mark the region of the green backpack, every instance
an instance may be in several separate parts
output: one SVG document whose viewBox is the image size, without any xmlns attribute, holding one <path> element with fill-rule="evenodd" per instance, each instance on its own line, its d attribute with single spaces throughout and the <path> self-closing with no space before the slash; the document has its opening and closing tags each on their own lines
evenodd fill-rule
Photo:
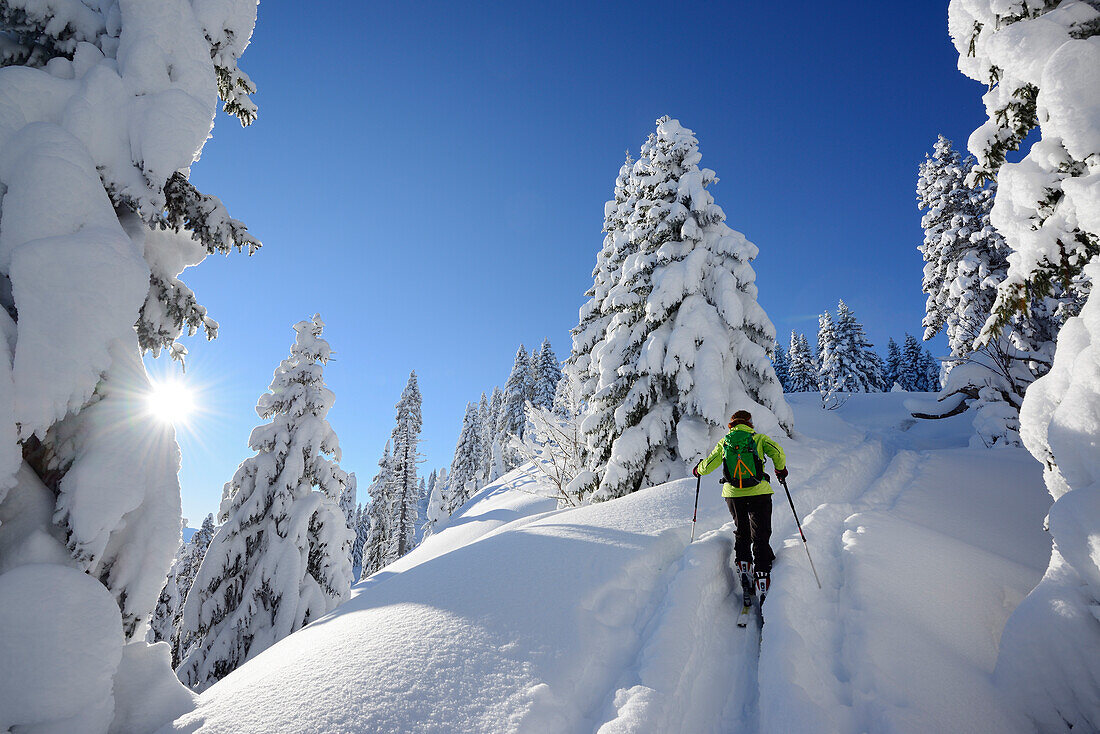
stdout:
<svg viewBox="0 0 1100 734">
<path fill-rule="evenodd" d="M 762 461 L 756 450 L 754 435 L 751 431 L 732 430 L 723 441 L 723 482 L 739 489 L 752 488 L 767 479 Z"/>
</svg>

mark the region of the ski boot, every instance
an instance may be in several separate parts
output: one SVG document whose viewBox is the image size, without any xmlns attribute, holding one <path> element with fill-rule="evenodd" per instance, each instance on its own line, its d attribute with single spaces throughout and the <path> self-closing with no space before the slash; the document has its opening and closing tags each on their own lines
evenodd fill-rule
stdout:
<svg viewBox="0 0 1100 734">
<path fill-rule="evenodd" d="M 755 594 L 751 565 L 749 561 L 737 561 L 736 563 L 743 592 L 743 606 L 750 607 L 752 603 L 752 598 Z"/>
<path fill-rule="evenodd" d="M 770 571 L 755 571 L 755 580 L 756 592 L 759 597 L 760 604 L 762 605 L 768 592 L 770 585 Z"/>
</svg>

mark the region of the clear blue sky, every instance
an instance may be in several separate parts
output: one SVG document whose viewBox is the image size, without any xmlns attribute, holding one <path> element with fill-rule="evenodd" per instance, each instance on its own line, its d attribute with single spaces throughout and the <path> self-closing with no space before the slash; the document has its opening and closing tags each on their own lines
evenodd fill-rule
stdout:
<svg viewBox="0 0 1100 734">
<path fill-rule="evenodd" d="M 265 2 L 242 66 L 258 85 L 259 120 L 247 130 L 222 115 L 191 177 L 201 190 L 219 196 L 265 245 L 256 256 L 213 257 L 183 276 L 222 327 L 218 340 L 189 339 L 188 379 L 201 388 L 205 410 L 181 436 L 184 513 L 193 526 L 217 506 L 222 486 L 245 457 L 255 402 L 294 339 L 290 324 L 320 311 L 336 355 L 325 375 L 338 400 L 329 417 L 343 444 L 343 466 L 367 485 L 392 427 L 395 405 L 410 370 L 417 370 L 424 399 L 424 473 L 450 462 L 466 402 L 506 380 L 518 344 L 536 345 L 547 336 L 563 360 L 601 240 L 602 211 L 627 148 L 634 156 L 658 117 L 668 113 L 696 132 L 704 161 L 722 180 L 711 189 L 732 226 L 761 247 L 756 265 L 761 303 L 782 335 L 793 328 L 815 334 L 817 314 L 844 298 L 864 322 L 875 345 L 919 331 L 922 309 L 919 213 L 913 200 L 917 166 L 940 132 L 961 146 L 983 118 L 979 86 L 960 75 L 946 29 L 946 2 L 894 3 L 493 3 L 369 3 L 350 1 L 312 4 Z M 157 374 L 173 371 L 164 357 L 150 367 Z"/>
</svg>

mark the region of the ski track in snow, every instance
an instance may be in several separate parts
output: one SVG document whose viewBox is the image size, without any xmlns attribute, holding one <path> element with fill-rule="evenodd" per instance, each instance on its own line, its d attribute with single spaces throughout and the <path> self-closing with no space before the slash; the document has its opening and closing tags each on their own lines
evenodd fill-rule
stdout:
<svg viewBox="0 0 1100 734">
<path fill-rule="evenodd" d="M 715 661 L 743 660 L 748 649 L 743 636 L 724 634 L 735 629 L 738 607 L 733 602 L 734 591 L 741 590 L 731 564 L 733 523 L 729 523 L 718 530 L 705 533 L 694 543 L 687 546 L 665 587 L 662 599 L 641 628 L 632 662 L 605 704 L 604 711 L 593 728 L 598 733 L 697 731 L 717 730 L 727 718 L 725 712 L 707 703 L 729 696 L 727 663 L 715 667 Z M 754 666 L 739 665 L 735 672 L 745 681 L 733 691 L 752 691 L 756 687 L 752 678 Z M 743 713 L 749 713 L 751 701 L 738 699 Z"/>
<path fill-rule="evenodd" d="M 791 489 L 815 560 L 823 588 L 818 592 L 793 520 L 781 494 L 775 498 L 773 538 L 784 539 L 775 566 L 759 670 L 763 683 L 759 730 L 816 732 L 933 731 L 1010 732 L 1031 730 L 1007 701 L 999 700 L 988 680 L 1004 618 L 969 623 L 963 614 L 952 615 L 951 602 L 968 595 L 967 585 L 985 572 L 961 573 L 951 581 L 957 594 L 940 597 L 937 581 L 954 577 L 960 566 L 995 569 L 994 594 L 1006 595 L 1010 582 L 1025 590 L 1037 571 L 986 552 L 977 541 L 945 538 L 933 528 L 897 517 L 897 503 L 911 488 L 923 493 L 940 474 L 953 480 L 951 448 L 933 446 L 920 450 L 903 449 L 901 435 L 914 424 L 907 420 L 887 431 L 861 431 L 862 435 L 823 453 L 823 446 L 813 447 L 817 455 L 832 454 L 821 469 Z M 988 655 L 975 654 L 957 669 L 944 669 L 927 648 L 945 654 L 933 644 L 911 642 L 908 626 L 933 628 L 922 606 L 942 607 L 939 634 L 947 639 L 960 627 L 976 640 L 986 636 Z M 908 567 L 900 553 L 951 546 L 954 556 L 940 565 L 931 557 L 913 559 Z M 969 722 L 952 717 L 952 712 L 968 711 L 967 696 L 980 691 Z M 896 650 L 895 667 L 883 685 L 883 658 Z M 906 675 L 930 681 L 904 694 Z M 992 465 L 1010 455 L 993 451 L 977 455 Z M 918 587 L 909 580 L 923 569 L 927 583 Z M 793 466 L 802 450 L 810 447 L 803 443 L 792 446 Z M 913 596 L 906 597 L 886 587 L 891 581 Z M 875 528 L 876 546 L 864 538 L 869 526 Z M 1005 607 L 1010 611 L 1020 600 L 1017 594 Z M 955 491 L 968 488 L 960 479 Z M 968 646 L 955 638 L 960 650 Z M 933 639 L 938 631 L 925 629 Z"/>
<path fill-rule="evenodd" d="M 740 606 L 740 589 L 732 560 L 734 522 L 703 533 L 669 572 L 660 603 L 642 626 L 633 664 L 625 672 L 593 728 L 598 734 L 644 732 L 917 731 L 919 725 L 907 726 L 904 710 L 912 704 L 877 687 L 878 667 L 865 664 L 876 653 L 865 632 L 861 574 L 852 553 L 869 512 L 889 515 L 901 495 L 918 481 L 935 451 L 902 449 L 897 435 L 913 425 L 905 420 L 885 434 L 860 429 L 836 430 L 833 443 L 804 437 L 790 446 L 789 462 L 806 476 L 790 489 L 824 588 L 818 591 L 784 492 L 777 482 L 773 506 L 773 546 L 778 551 L 766 613 L 773 622 L 762 628 L 755 621 L 742 631 L 734 626 Z M 981 731 L 1028 730 L 1017 717 L 988 715 Z M 712 703 L 725 698 L 723 708 Z"/>
<path fill-rule="evenodd" d="M 667 585 L 661 605 L 642 629 L 634 665 L 629 668 L 609 701 L 610 716 L 593 728 L 599 734 L 635 732 L 751 732 L 760 730 L 758 669 L 763 631 L 755 617 L 745 629 L 735 627 L 742 597 L 732 558 L 735 524 L 731 521 L 714 530 L 705 532 L 694 544 L 687 546 Z M 802 451 L 792 451 L 791 458 L 807 453 L 806 468 L 812 475 L 791 491 L 798 506 L 808 499 L 828 507 L 824 499 L 835 494 L 842 504 L 830 505 L 837 510 L 875 486 L 890 458 L 881 441 L 856 433 L 840 445 L 803 438 Z M 798 533 L 792 516 L 785 510 L 786 498 L 778 484 L 773 511 L 773 548 L 785 537 L 784 550 L 777 553 L 776 572 L 796 554 L 803 554 L 788 537 Z M 852 484 L 847 477 L 862 471 L 865 482 Z M 843 631 L 837 628 L 833 634 L 839 651 Z M 714 700 L 725 700 L 725 706 L 713 706 Z M 818 489 L 799 491 L 800 486 Z"/>
</svg>

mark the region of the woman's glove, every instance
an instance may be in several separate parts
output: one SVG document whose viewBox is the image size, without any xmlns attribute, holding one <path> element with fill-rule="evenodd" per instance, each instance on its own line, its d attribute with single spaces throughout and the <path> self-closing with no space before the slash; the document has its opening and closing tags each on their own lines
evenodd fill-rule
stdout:
<svg viewBox="0 0 1100 734">
<path fill-rule="evenodd" d="M 699 470 L 698 465 L 697 465 L 693 467 L 692 472 L 693 476 L 697 478 L 701 476 Z"/>
<path fill-rule="evenodd" d="M 777 478 L 781 481 L 785 480 L 788 475 L 788 471 L 785 467 L 784 469 L 777 469 L 776 474 Z"/>
</svg>

